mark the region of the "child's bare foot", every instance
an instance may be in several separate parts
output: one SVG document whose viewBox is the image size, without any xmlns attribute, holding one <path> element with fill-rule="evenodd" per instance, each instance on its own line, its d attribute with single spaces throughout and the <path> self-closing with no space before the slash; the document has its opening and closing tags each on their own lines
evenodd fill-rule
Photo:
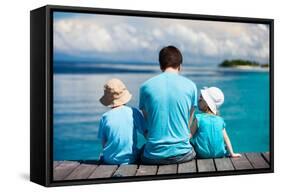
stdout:
<svg viewBox="0 0 281 192">
<path fill-rule="evenodd" d="M 231 155 L 232 158 L 237 158 L 241 157 L 241 154 L 237 153 L 234 153 L 232 154 Z"/>
</svg>

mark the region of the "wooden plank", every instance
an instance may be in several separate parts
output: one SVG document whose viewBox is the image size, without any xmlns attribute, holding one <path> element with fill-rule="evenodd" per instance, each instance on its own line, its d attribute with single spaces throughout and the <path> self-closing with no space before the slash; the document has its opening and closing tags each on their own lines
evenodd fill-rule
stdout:
<svg viewBox="0 0 281 192">
<path fill-rule="evenodd" d="M 216 171 L 213 159 L 197 159 L 197 162 L 198 172 L 211 172 Z"/>
<path fill-rule="evenodd" d="M 230 159 L 228 158 L 216 158 L 218 159 L 214 159 L 217 170 L 218 171 L 225 171 L 234 170 L 234 167 Z"/>
<path fill-rule="evenodd" d="M 117 165 L 99 165 L 91 161 L 81 161 L 82 163 L 75 161 L 53 161 L 53 180 L 72 180 L 76 179 L 99 178 L 118 177 L 135 176 L 156 175 L 168 174 L 187 173 L 206 172 L 218 171 L 237 170 L 249 169 L 270 168 L 270 155 L 269 151 L 264 153 L 250 153 L 242 154 L 242 158 L 230 158 L 208 159 L 199 159 L 184 163 L 167 165 L 140 165 L 138 169 L 138 165 L 122 165 L 118 167 Z"/>
<path fill-rule="evenodd" d="M 269 165 L 264 159 L 261 155 L 262 154 L 256 153 L 246 153 L 247 158 L 248 158 L 252 165 L 255 169 L 265 168 L 269 168 Z"/>
<path fill-rule="evenodd" d="M 54 169 L 53 175 L 53 179 L 56 180 L 64 180 L 74 169 L 78 167 L 80 163 L 72 161 L 65 161 L 63 162 Z"/>
<path fill-rule="evenodd" d="M 156 175 L 158 167 L 155 165 L 140 165 L 137 171 L 136 176 L 140 176 L 151 175 Z"/>
<path fill-rule="evenodd" d="M 107 178 L 111 177 L 118 167 L 117 165 L 99 165 L 89 177 L 90 178 Z"/>
<path fill-rule="evenodd" d="M 84 179 L 86 179 L 91 175 L 98 165 L 82 164 L 80 164 L 75 170 L 71 172 L 72 173 L 68 175 L 65 179 L 66 180 Z"/>
<path fill-rule="evenodd" d="M 157 175 L 168 174 L 176 174 L 177 172 L 177 166 L 178 168 L 177 164 L 172 164 L 170 165 L 160 165 L 158 166 L 158 170 Z"/>
<path fill-rule="evenodd" d="M 262 153 L 262 155 L 267 162 L 268 163 L 270 164 L 270 153 L 269 152 L 266 152 Z"/>
<path fill-rule="evenodd" d="M 193 173 L 197 172 L 196 161 L 197 160 L 193 160 L 191 161 L 179 164 L 178 165 L 178 173 Z"/>
<path fill-rule="evenodd" d="M 113 177 L 121 177 L 134 176 L 136 173 L 138 166 L 139 165 L 135 165 L 129 164 L 131 165 L 120 165 L 119 167 L 113 175 Z"/>
<path fill-rule="evenodd" d="M 53 161 L 53 168 L 55 168 L 63 162 L 64 161 Z"/>
<path fill-rule="evenodd" d="M 245 154 L 240 154 L 243 155 L 239 158 L 230 158 L 234 166 L 235 170 L 251 169 L 253 169 L 252 165 L 251 164 L 246 157 Z"/>
</svg>

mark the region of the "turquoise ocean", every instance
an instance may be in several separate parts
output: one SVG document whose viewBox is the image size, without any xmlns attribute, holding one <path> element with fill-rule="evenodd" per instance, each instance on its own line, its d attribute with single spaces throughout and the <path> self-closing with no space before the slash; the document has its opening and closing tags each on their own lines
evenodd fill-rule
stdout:
<svg viewBox="0 0 281 192">
<path fill-rule="evenodd" d="M 133 96 L 132 100 L 128 104 L 129 106 L 138 107 L 139 89 L 140 85 L 148 79 L 160 73 L 159 67 L 154 64 L 100 64 L 94 65 L 90 63 L 71 64 L 65 63 L 55 63 L 54 68 L 54 82 L 53 87 L 54 91 L 53 100 L 53 154 L 54 160 L 75 160 L 98 159 L 101 151 L 101 142 L 97 137 L 99 120 L 102 114 L 109 109 L 103 106 L 98 102 L 103 93 L 103 86 L 106 81 L 112 78 L 120 78 L 126 85 Z M 231 140 L 233 147 L 236 152 L 260 152 L 269 151 L 269 133 L 270 127 L 269 114 L 270 110 L 269 101 L 269 72 L 266 70 L 238 69 L 220 68 L 216 66 L 200 65 L 183 65 L 182 75 L 190 79 L 196 83 L 198 91 L 205 86 L 215 86 L 222 89 L 225 95 L 225 101 L 220 110 L 220 115 L 225 119 L 227 131 Z M 138 146 L 141 146 L 145 141 L 143 137 L 139 135 Z"/>
</svg>

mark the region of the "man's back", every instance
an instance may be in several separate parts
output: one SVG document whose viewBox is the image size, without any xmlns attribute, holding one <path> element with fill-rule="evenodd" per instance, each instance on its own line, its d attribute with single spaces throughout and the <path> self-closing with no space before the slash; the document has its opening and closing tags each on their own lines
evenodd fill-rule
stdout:
<svg viewBox="0 0 281 192">
<path fill-rule="evenodd" d="M 139 107 L 146 112 L 147 116 L 146 118 L 148 135 L 147 136 L 147 142 L 144 151 L 144 156 L 153 159 L 158 159 L 175 156 L 187 153 L 192 149 L 189 140 L 188 120 L 189 120 L 191 106 L 197 106 L 197 90 L 195 84 L 190 80 L 175 73 L 169 72 L 164 72 L 157 76 L 150 79 L 143 84 L 140 90 L 140 103 Z"/>
</svg>

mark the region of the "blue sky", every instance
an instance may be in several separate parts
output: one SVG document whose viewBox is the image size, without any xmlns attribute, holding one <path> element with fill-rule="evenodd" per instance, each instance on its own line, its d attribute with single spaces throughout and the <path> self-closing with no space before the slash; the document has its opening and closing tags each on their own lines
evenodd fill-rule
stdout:
<svg viewBox="0 0 281 192">
<path fill-rule="evenodd" d="M 174 45 L 182 51 L 185 63 L 202 64 L 211 63 L 216 64 L 225 59 L 244 59 L 253 60 L 262 63 L 268 63 L 269 55 L 269 29 L 267 25 L 224 22 L 189 20 L 158 18 L 150 18 L 126 16 L 116 16 L 92 14 L 54 12 L 54 55 L 56 60 L 64 60 L 119 61 L 150 62 L 157 63 L 159 50 L 163 47 L 169 45 Z"/>
</svg>

